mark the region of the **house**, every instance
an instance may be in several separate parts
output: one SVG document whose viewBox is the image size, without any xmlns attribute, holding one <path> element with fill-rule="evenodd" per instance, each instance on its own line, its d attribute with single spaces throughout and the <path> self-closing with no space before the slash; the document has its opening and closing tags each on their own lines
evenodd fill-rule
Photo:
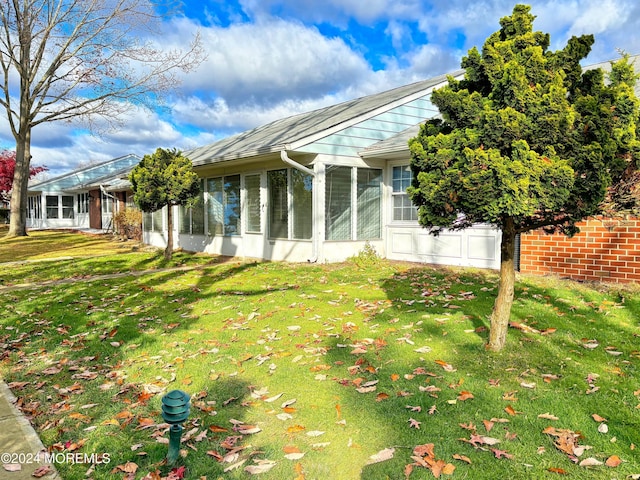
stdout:
<svg viewBox="0 0 640 480">
<path fill-rule="evenodd" d="M 131 154 L 78 169 L 65 174 L 29 185 L 28 194 L 27 228 L 73 228 L 82 229 L 86 228 L 107 230 L 112 227 L 113 212 L 127 204 L 132 205 L 132 196 L 129 184 L 123 180 L 131 169 L 140 162 L 141 158 Z"/>
<path fill-rule="evenodd" d="M 500 232 L 483 224 L 463 232 L 444 232 L 438 237 L 431 236 L 417 224 L 416 210 L 405 192 L 411 181 L 407 140 L 416 134 L 419 123 L 440 113 L 430 100 L 431 91 L 447 83 L 447 76 L 441 76 L 279 120 L 187 152 L 202 182 L 200 202 L 193 208 L 177 207 L 175 247 L 215 254 L 273 260 L 336 262 L 357 254 L 369 243 L 385 258 L 434 263 L 498 268 Z M 160 247 L 166 246 L 166 211 L 144 215 L 144 242 Z"/>
</svg>

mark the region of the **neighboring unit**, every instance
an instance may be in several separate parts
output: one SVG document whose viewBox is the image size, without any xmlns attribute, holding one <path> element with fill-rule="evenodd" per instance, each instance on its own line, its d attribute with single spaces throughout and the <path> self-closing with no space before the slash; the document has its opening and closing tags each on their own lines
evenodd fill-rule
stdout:
<svg viewBox="0 0 640 480">
<path fill-rule="evenodd" d="M 27 228 L 86 228 L 107 230 L 112 228 L 113 212 L 127 204 L 132 205 L 132 196 L 129 183 L 125 180 L 129 171 L 140 162 L 141 158 L 131 154 L 76 170 L 60 176 L 29 185 L 28 194 Z"/>
</svg>

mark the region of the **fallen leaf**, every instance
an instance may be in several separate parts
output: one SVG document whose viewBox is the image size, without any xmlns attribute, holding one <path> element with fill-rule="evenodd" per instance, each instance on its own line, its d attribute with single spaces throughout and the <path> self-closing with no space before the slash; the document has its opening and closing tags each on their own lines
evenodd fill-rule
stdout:
<svg viewBox="0 0 640 480">
<path fill-rule="evenodd" d="M 441 366 L 445 371 L 450 372 L 454 372 L 458 370 L 453 367 L 453 366 L 446 362 L 442 360 L 435 360 L 435 363 Z"/>
<path fill-rule="evenodd" d="M 287 429 L 287 433 L 297 433 L 305 430 L 305 427 L 300 425 L 293 425 Z"/>
<path fill-rule="evenodd" d="M 540 414 L 539 413 L 538 418 L 550 420 L 558 420 L 559 418 L 547 412 L 548 413 Z"/>
<path fill-rule="evenodd" d="M 257 474 L 264 473 L 270 470 L 276 465 L 276 461 L 264 460 L 256 460 L 256 465 L 251 465 L 244 468 L 244 472 L 245 471 L 251 474 Z"/>
<path fill-rule="evenodd" d="M 395 449 L 393 448 L 386 448 L 369 457 L 367 464 L 372 464 L 377 463 L 391 459 L 394 455 Z"/>
<path fill-rule="evenodd" d="M 421 422 L 418 421 L 412 418 L 409 419 L 409 424 L 410 428 L 413 428 L 420 429 Z"/>
<path fill-rule="evenodd" d="M 622 462 L 622 460 L 616 455 L 612 455 L 605 461 L 605 465 L 608 467 L 612 467 L 613 468 L 619 466 Z"/>
<path fill-rule="evenodd" d="M 475 398 L 474 397 L 474 396 L 471 392 L 467 391 L 461 391 L 457 398 L 459 401 L 463 401 L 467 400 Z"/>
<path fill-rule="evenodd" d="M 4 470 L 8 471 L 9 472 L 14 472 L 21 471 L 22 467 L 21 468 L 21 464 L 13 463 L 4 463 L 3 466 Z"/>
<path fill-rule="evenodd" d="M 604 434 L 608 433 L 608 425 L 605 423 L 600 423 L 597 430 L 598 430 L 599 433 L 603 433 Z"/>
<path fill-rule="evenodd" d="M 597 422 L 606 422 L 607 420 L 599 415 L 597 414 L 592 414 L 592 418 Z"/>
<path fill-rule="evenodd" d="M 504 409 L 509 415 L 514 416 L 520 413 L 522 413 L 517 411 L 510 405 L 509 405 Z"/>
<path fill-rule="evenodd" d="M 602 462 L 592 457 L 590 457 L 583 460 L 579 463 L 579 466 L 587 467 L 594 466 L 599 466 L 603 464 Z"/>
<path fill-rule="evenodd" d="M 494 454 L 494 456 L 498 459 L 505 458 L 509 459 L 513 459 L 513 455 L 509 454 L 507 451 L 496 449 L 491 449 L 491 450 Z"/>
<path fill-rule="evenodd" d="M 549 472 L 556 473 L 563 475 L 567 475 L 569 473 L 565 470 L 560 468 L 553 467 L 551 467 L 547 469 Z"/>
<path fill-rule="evenodd" d="M 32 473 L 32 477 L 37 478 L 41 478 L 53 472 L 53 468 L 49 465 L 44 465 L 39 467 Z"/>
<path fill-rule="evenodd" d="M 132 462 L 125 462 L 127 463 L 116 466 L 114 469 L 112 469 L 111 473 L 116 473 L 120 472 L 127 473 L 136 473 L 138 466 L 136 463 Z"/>
<path fill-rule="evenodd" d="M 452 456 L 454 459 L 462 461 L 467 463 L 470 464 L 472 463 L 469 457 L 463 455 L 457 454 L 453 454 Z"/>
<path fill-rule="evenodd" d="M 305 453 L 301 452 L 295 452 L 297 453 L 292 453 L 284 455 L 284 458 L 290 460 L 294 461 L 295 460 L 299 460 L 304 457 Z"/>
</svg>

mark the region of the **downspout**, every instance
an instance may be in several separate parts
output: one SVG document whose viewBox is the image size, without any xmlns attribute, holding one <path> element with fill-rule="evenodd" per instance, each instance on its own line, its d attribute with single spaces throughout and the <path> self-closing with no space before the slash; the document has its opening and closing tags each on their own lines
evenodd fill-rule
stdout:
<svg viewBox="0 0 640 480">
<path fill-rule="evenodd" d="M 300 164 L 289 158 L 286 150 L 281 150 L 280 155 L 283 162 L 288 165 L 312 177 L 313 179 L 312 202 L 312 218 L 315 218 L 315 214 L 318 212 L 319 204 L 319 194 L 317 186 L 317 179 L 316 172 L 312 169 L 310 169 Z M 312 256 L 307 261 L 310 263 L 315 263 L 318 259 L 318 242 L 315 221 L 313 221 L 312 228 Z"/>
</svg>

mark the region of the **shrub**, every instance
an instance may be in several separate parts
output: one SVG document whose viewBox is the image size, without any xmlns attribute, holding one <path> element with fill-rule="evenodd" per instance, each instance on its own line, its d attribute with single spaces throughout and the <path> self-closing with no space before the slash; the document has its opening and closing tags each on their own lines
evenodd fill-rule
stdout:
<svg viewBox="0 0 640 480">
<path fill-rule="evenodd" d="M 131 208 L 117 212 L 114 216 L 114 231 L 119 235 L 128 239 L 142 240 L 142 212 L 136 209 L 129 209 Z"/>
<path fill-rule="evenodd" d="M 372 266 L 376 265 L 380 263 L 381 258 L 378 254 L 374 246 L 366 240 L 364 247 L 359 251 L 357 255 L 348 258 L 347 260 L 352 263 L 359 267 L 365 267 Z"/>
</svg>

